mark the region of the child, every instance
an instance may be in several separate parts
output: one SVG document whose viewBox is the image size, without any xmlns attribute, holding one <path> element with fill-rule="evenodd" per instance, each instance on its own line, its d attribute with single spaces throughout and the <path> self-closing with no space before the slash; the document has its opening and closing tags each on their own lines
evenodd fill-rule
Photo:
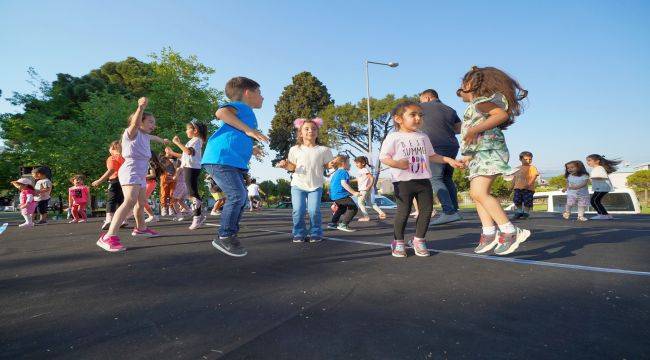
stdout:
<svg viewBox="0 0 650 360">
<path fill-rule="evenodd" d="M 365 222 L 370 220 L 368 212 L 366 209 L 365 204 L 368 200 L 371 200 L 371 192 L 374 182 L 374 178 L 369 169 L 368 168 L 368 159 L 364 156 L 355 157 L 355 164 L 358 170 L 357 183 L 359 192 L 358 205 L 363 215 L 358 221 Z M 379 219 L 385 219 L 386 215 L 378 206 L 378 205 L 371 201 L 372 207 L 379 215 Z"/>
<path fill-rule="evenodd" d="M 514 175 L 513 182 L 513 186 L 514 190 L 513 195 L 513 201 L 516 207 L 516 212 L 512 219 L 514 220 L 522 218 L 527 219 L 532 208 L 536 182 L 539 173 L 536 167 L 532 165 L 532 160 L 533 156 L 531 152 L 525 151 L 520 153 L 519 158 L 522 164 Z"/>
<path fill-rule="evenodd" d="M 86 206 L 90 199 L 89 188 L 84 185 L 84 179 L 83 175 L 76 175 L 72 177 L 71 182 L 74 185 L 68 189 L 68 203 L 72 213 L 73 219 L 68 223 L 86 222 L 87 218 L 86 210 Z"/>
<path fill-rule="evenodd" d="M 174 136 L 172 142 L 182 150 L 181 154 L 173 152 L 170 148 L 166 148 L 166 153 L 173 156 L 181 159 L 181 168 L 183 169 L 185 181 L 189 196 L 192 201 L 193 215 L 193 222 L 189 227 L 190 231 L 201 227 L 205 221 L 206 216 L 202 215 L 202 202 L 198 188 L 199 177 L 201 169 L 202 148 L 207 136 L 207 126 L 195 120 L 193 120 L 186 124 L 186 136 L 190 139 L 184 146 L 181 142 L 179 136 Z"/>
<path fill-rule="evenodd" d="M 131 236 L 144 236 L 149 237 L 158 236 L 158 233 L 145 227 L 143 212 L 146 200 L 146 177 L 149 165 L 149 159 L 151 155 L 150 144 L 151 140 L 161 143 L 169 143 L 168 139 L 164 140 L 150 133 L 156 128 L 156 121 L 153 115 L 145 112 L 148 102 L 147 98 L 143 97 L 138 100 L 138 106 L 136 110 L 129 118 L 128 126 L 123 133 L 121 138 L 122 150 L 122 155 L 125 161 L 118 171 L 118 176 L 124 196 L 124 201 L 116 211 L 106 234 L 101 234 L 97 242 L 98 246 L 107 251 L 112 252 L 123 251 L 127 249 L 121 244 L 118 234 L 119 228 L 132 209 L 135 213 L 136 227 L 132 230 Z"/>
<path fill-rule="evenodd" d="M 256 183 L 256 179 L 252 178 L 250 184 L 247 188 L 248 195 L 248 199 L 250 204 L 250 212 L 253 212 L 255 210 L 259 211 L 261 202 L 260 194 L 266 195 L 260 188 Z"/>
<path fill-rule="evenodd" d="M 293 173 L 291 183 L 291 194 L 293 227 L 292 232 L 293 242 L 302 242 L 307 240 L 312 243 L 321 241 L 323 235 L 320 206 L 323 189 L 325 169 L 330 168 L 333 156 L 330 148 L 320 145 L 318 140 L 319 130 L 323 123 L 322 119 L 318 118 L 312 119 L 301 119 L 294 120 L 294 126 L 297 130 L 296 145 L 290 148 L 287 159 L 279 162 L 276 166 L 284 169 Z M 305 212 L 309 212 L 310 228 L 308 229 L 305 222 Z"/>
<path fill-rule="evenodd" d="M 565 210 L 563 214 L 563 219 L 570 219 L 571 209 L 577 202 L 578 210 L 578 221 L 587 221 L 587 218 L 584 216 L 586 208 L 588 204 L 589 193 L 588 189 L 589 175 L 586 170 L 584 164 L 580 161 L 575 160 L 565 164 L 565 175 L 567 186 L 561 191 L 566 192 L 567 200 Z"/>
<path fill-rule="evenodd" d="M 613 218 L 607 211 L 601 202 L 604 196 L 613 189 L 613 187 L 608 175 L 609 174 L 616 171 L 618 166 L 621 162 L 620 160 L 611 160 L 607 159 L 603 156 L 596 154 L 591 154 L 586 158 L 588 167 L 589 165 L 592 169 L 590 176 L 593 193 L 590 200 L 591 205 L 598 214 L 590 219 L 597 220 L 611 220 Z"/>
<path fill-rule="evenodd" d="M 35 201 L 37 202 L 36 213 L 40 214 L 40 220 L 35 224 L 47 224 L 48 211 L 48 207 L 51 196 L 52 186 L 51 180 L 47 178 L 47 171 L 42 167 L 38 167 L 32 171 L 32 175 L 36 181 L 35 188 Z"/>
<path fill-rule="evenodd" d="M 254 108 L 261 108 L 263 101 L 259 83 L 244 77 L 236 77 L 229 80 L 225 89 L 226 95 L 232 102 L 221 106 L 216 113 L 216 117 L 225 123 L 208 139 L 204 156 L 202 162 L 206 170 L 224 192 L 228 200 L 224 206 L 220 221 L 219 236 L 211 243 L 215 248 L 230 256 L 242 257 L 246 255 L 247 251 L 241 244 L 237 236 L 241 217 L 246 205 L 247 193 L 242 176 L 248 171 L 248 164 L 253 154 L 253 140 L 268 142 L 268 138 L 257 130 L 257 120 L 253 111 Z"/>
<path fill-rule="evenodd" d="M 32 216 L 37 206 L 37 202 L 35 200 L 35 192 L 32 181 L 27 178 L 21 178 L 11 183 L 20 190 L 20 203 L 19 207 L 22 215 L 25 220 L 25 222 L 19 225 L 17 225 L 21 228 L 33 228 L 34 226 L 33 220 Z"/>
<path fill-rule="evenodd" d="M 511 173 L 511 169 L 508 165 L 509 154 L 502 130 L 514 122 L 514 118 L 520 114 L 520 101 L 527 96 L 527 92 L 513 79 L 501 70 L 491 67 L 479 68 L 474 66 L 463 78 L 461 87 L 456 94 L 469 104 L 465 112 L 461 130 L 461 150 L 463 161 L 469 169 L 470 195 L 475 203 L 483 228 L 479 244 L 474 251 L 478 253 L 484 253 L 496 247 L 495 254 L 504 255 L 514 252 L 530 235 L 530 231 L 515 227 L 509 220 L 497 199 L 490 194 L 491 185 L 498 175 Z M 499 233 L 496 229 L 495 222 L 499 228 Z"/>
<path fill-rule="evenodd" d="M 358 207 L 350 196 L 359 196 L 359 192 L 355 191 L 349 184 L 350 176 L 347 170 L 350 168 L 349 157 L 345 155 L 339 155 L 333 160 L 332 165 L 336 170 L 332 175 L 330 181 L 330 198 L 337 206 L 336 210 L 331 221 L 328 225 L 328 229 L 336 229 L 347 232 L 354 232 L 355 230 L 349 228 L 349 224 L 358 211 Z M 343 222 L 339 223 L 340 217 L 345 214 Z"/>
<path fill-rule="evenodd" d="M 108 181 L 106 208 L 106 217 L 101 229 L 106 231 L 109 227 L 113 216 L 118 207 L 122 204 L 124 198 L 119 181 L 118 174 L 119 169 L 124 162 L 124 159 L 121 154 L 121 144 L 119 140 L 115 140 L 109 146 L 109 156 L 106 161 L 106 172 L 98 179 L 91 183 L 92 187 L 97 187 L 105 181 Z M 127 225 L 124 222 L 122 226 Z"/>
<path fill-rule="evenodd" d="M 176 184 L 174 177 L 176 172 L 176 168 L 174 164 L 166 154 L 165 152 L 162 152 L 159 157 L 162 166 L 163 172 L 160 177 L 160 198 L 161 216 L 172 215 L 173 209 L 171 208 L 172 202 L 172 197 Z"/>
<path fill-rule="evenodd" d="M 417 198 L 419 212 L 416 222 L 416 232 L 412 243 L 416 256 L 430 256 L 426 245 L 425 238 L 431 216 L 433 205 L 433 190 L 430 182 L 431 174 L 429 165 L 430 161 L 449 164 L 453 167 L 462 167 L 461 163 L 453 159 L 435 154 L 428 136 L 418 130 L 422 124 L 422 108 L 418 103 L 411 101 L 405 101 L 398 104 L 391 113 L 396 131 L 389 133 L 382 144 L 379 157 L 382 163 L 390 167 L 393 184 L 398 207 L 394 224 L 394 240 L 391 245 L 392 255 L 396 257 L 406 257 L 404 234 L 405 229 L 411 210 L 413 199 Z"/>
<path fill-rule="evenodd" d="M 148 216 L 145 220 L 145 223 L 154 223 L 159 221 L 159 216 L 155 215 L 152 208 L 147 200 L 150 198 L 157 186 L 157 180 L 163 173 L 163 167 L 157 155 L 154 151 L 151 151 L 151 157 L 149 161 L 149 169 L 148 173 L 146 177 L 146 198 L 144 211 L 146 212 Z"/>
<path fill-rule="evenodd" d="M 213 208 L 210 214 L 213 216 L 221 215 L 221 210 L 226 200 L 225 196 L 222 191 L 210 176 L 209 174 L 206 174 L 204 182 L 205 182 L 209 192 L 215 201 Z"/>
</svg>

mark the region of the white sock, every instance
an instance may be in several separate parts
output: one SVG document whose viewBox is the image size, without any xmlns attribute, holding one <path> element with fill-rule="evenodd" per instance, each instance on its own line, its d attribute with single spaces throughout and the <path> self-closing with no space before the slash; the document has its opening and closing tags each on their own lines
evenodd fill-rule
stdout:
<svg viewBox="0 0 650 360">
<path fill-rule="evenodd" d="M 494 226 L 490 226 L 486 227 L 482 227 L 483 234 L 488 236 L 493 235 L 496 233 L 496 227 Z"/>
<path fill-rule="evenodd" d="M 23 214 L 24 220 L 25 218 L 25 223 L 27 224 L 31 224 L 33 220 L 32 219 L 32 215 L 30 214 Z"/>
<path fill-rule="evenodd" d="M 113 213 L 106 213 L 106 217 L 105 221 L 106 223 L 110 223 L 111 222 L 113 217 Z"/>
<path fill-rule="evenodd" d="M 500 231 L 503 233 L 512 233 L 516 231 L 516 229 L 514 225 L 510 222 L 507 222 L 507 223 L 500 225 L 499 226 Z"/>
</svg>

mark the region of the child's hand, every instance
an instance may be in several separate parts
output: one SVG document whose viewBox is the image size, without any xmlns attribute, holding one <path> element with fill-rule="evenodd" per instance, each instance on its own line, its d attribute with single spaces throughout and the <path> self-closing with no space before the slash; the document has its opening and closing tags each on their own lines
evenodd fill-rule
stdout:
<svg viewBox="0 0 650 360">
<path fill-rule="evenodd" d="M 256 130 L 250 130 L 246 132 L 246 135 L 254 139 L 259 141 L 268 143 L 269 142 L 269 138 L 260 132 Z"/>
<path fill-rule="evenodd" d="M 163 138 L 163 144 L 167 145 L 171 144 L 171 141 L 170 140 L 165 138 L 164 140 Z"/>
<path fill-rule="evenodd" d="M 254 146 L 253 149 L 253 155 L 256 156 L 256 157 L 264 154 L 264 152 L 262 148 L 258 146 Z"/>
<path fill-rule="evenodd" d="M 97 187 L 102 183 L 98 180 L 96 180 L 92 182 L 91 185 L 93 187 Z"/>
<path fill-rule="evenodd" d="M 463 141 L 467 144 L 473 144 L 477 142 L 479 134 L 473 130 L 473 127 L 470 127 L 467 131 L 463 139 Z"/>
<path fill-rule="evenodd" d="M 561 190 L 562 192 L 566 192 L 567 190 L 567 188 L 562 188 Z"/>
<path fill-rule="evenodd" d="M 408 160 L 406 159 L 400 159 L 402 160 L 397 160 L 395 163 L 396 166 L 394 167 L 396 168 L 404 170 L 408 170 L 410 165 Z"/>
<path fill-rule="evenodd" d="M 173 137 L 172 142 L 175 144 L 179 144 L 181 142 L 179 137 L 177 135 Z"/>
<path fill-rule="evenodd" d="M 171 148 L 169 147 L 165 147 L 165 153 L 167 157 L 171 157 L 173 152 Z"/>
<path fill-rule="evenodd" d="M 138 101 L 138 107 L 145 109 L 147 107 L 148 103 L 148 99 L 145 97 L 140 97 Z"/>
<path fill-rule="evenodd" d="M 469 166 L 469 164 L 471 161 L 473 157 L 471 156 L 463 156 L 463 158 L 459 161 L 462 162 L 465 166 L 465 167 Z"/>
<path fill-rule="evenodd" d="M 282 160 L 280 161 L 276 164 L 277 169 L 278 168 L 286 169 L 286 168 L 288 164 L 287 160 Z"/>
<path fill-rule="evenodd" d="M 454 168 L 458 168 L 461 169 L 465 168 L 465 163 L 461 161 L 458 161 L 454 159 L 449 159 L 449 161 L 447 161 L 448 164 Z"/>
</svg>

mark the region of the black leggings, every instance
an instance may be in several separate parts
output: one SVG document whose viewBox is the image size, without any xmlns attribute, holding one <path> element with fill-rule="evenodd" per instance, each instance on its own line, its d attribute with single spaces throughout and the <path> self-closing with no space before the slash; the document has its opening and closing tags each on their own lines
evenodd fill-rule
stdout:
<svg viewBox="0 0 650 360">
<path fill-rule="evenodd" d="M 594 209 L 600 215 L 608 215 L 608 213 L 605 208 L 602 204 L 601 202 L 603 198 L 609 192 L 594 192 L 591 197 L 590 201 L 591 205 Z"/>
<path fill-rule="evenodd" d="M 356 205 L 352 199 L 349 196 L 344 198 L 336 200 L 334 202 L 338 205 L 337 210 L 334 214 L 331 222 L 334 224 L 338 224 L 340 218 L 344 213 L 343 224 L 348 225 L 357 213 L 358 209 L 357 205 Z"/>
<path fill-rule="evenodd" d="M 193 216 L 200 216 L 201 214 L 202 202 L 199 193 L 198 189 L 199 177 L 201 169 L 188 168 L 183 168 L 185 181 L 188 192 L 188 197 L 194 198 L 192 203 L 193 211 Z"/>
<path fill-rule="evenodd" d="M 397 203 L 397 211 L 394 222 L 394 240 L 404 240 L 404 233 L 412 206 L 413 198 L 417 199 L 419 214 L 416 221 L 416 229 L 415 236 L 424 240 L 428 228 L 432 212 L 433 192 L 430 180 L 426 179 L 419 179 L 415 180 L 394 182 L 394 191 Z"/>
</svg>

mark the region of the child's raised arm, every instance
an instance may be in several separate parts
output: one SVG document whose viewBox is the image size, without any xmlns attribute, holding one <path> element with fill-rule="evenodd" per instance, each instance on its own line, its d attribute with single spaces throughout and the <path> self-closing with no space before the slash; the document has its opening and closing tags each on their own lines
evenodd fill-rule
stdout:
<svg viewBox="0 0 650 360">
<path fill-rule="evenodd" d="M 155 142 L 166 145 L 170 144 L 170 142 L 168 139 L 164 139 L 154 135 L 150 135 L 150 139 Z"/>
<path fill-rule="evenodd" d="M 217 118 L 223 121 L 227 124 L 243 132 L 248 136 L 256 140 L 265 142 L 269 143 L 269 138 L 257 130 L 252 129 L 239 119 L 236 115 L 236 111 L 229 107 L 223 107 L 218 109 L 215 114 Z"/>
<path fill-rule="evenodd" d="M 505 110 L 490 102 L 485 102 L 476 105 L 477 110 L 487 115 L 486 120 L 468 129 L 463 140 L 469 144 L 475 143 L 479 134 L 485 131 L 496 127 L 504 123 L 509 119 L 509 115 Z"/>
<path fill-rule="evenodd" d="M 144 111 L 147 107 L 148 101 L 146 97 L 141 97 L 138 101 L 138 106 L 135 112 L 132 116 L 130 120 L 129 125 L 127 129 L 127 136 L 132 139 L 136 137 L 138 128 L 142 125 L 142 118 Z"/>
<path fill-rule="evenodd" d="M 105 173 L 98 179 L 96 180 L 91 183 L 91 186 L 96 187 L 97 187 L 104 182 L 109 179 L 111 175 L 113 175 L 115 171 L 112 169 L 107 169 Z"/>
<path fill-rule="evenodd" d="M 295 171 L 296 167 L 297 166 L 293 163 L 287 160 L 280 160 L 276 165 L 276 167 L 284 169 L 291 172 Z"/>
</svg>

